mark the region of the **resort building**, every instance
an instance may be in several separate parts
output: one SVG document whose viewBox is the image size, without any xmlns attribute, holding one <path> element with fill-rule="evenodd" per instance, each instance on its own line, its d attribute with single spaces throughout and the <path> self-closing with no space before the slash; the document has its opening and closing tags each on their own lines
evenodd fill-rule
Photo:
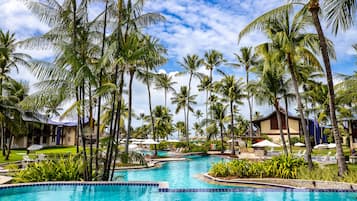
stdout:
<svg viewBox="0 0 357 201">
<path fill-rule="evenodd" d="M 27 133 L 20 135 L 13 134 L 8 131 L 5 132 L 5 140 L 7 143 L 11 136 L 14 136 L 12 140 L 12 148 L 26 148 L 34 144 L 42 145 L 47 146 L 74 146 L 77 142 L 76 137 L 77 121 L 61 122 L 56 122 L 49 119 L 44 115 L 36 113 L 28 112 L 24 112 L 22 115 L 22 120 L 26 123 Z M 89 120 L 85 118 L 84 125 L 84 131 L 89 143 L 90 133 Z M 92 139 L 96 140 L 95 134 L 93 133 Z M 81 137 L 77 140 L 81 145 Z"/>
<path fill-rule="evenodd" d="M 253 123 L 257 129 L 256 134 L 262 136 L 266 135 L 267 137 L 271 138 L 273 142 L 277 143 L 281 142 L 280 132 L 279 130 L 277 116 L 275 111 L 270 114 L 264 117 L 254 120 Z M 308 120 L 308 130 L 311 136 L 313 136 L 314 144 L 318 144 L 327 142 L 327 137 L 323 135 L 322 129 L 317 123 L 312 120 Z M 302 129 L 300 117 L 288 114 L 288 122 L 290 134 L 291 138 L 296 137 L 300 138 L 303 134 Z M 286 112 L 283 110 L 281 110 L 282 123 L 283 133 L 286 137 L 285 138 L 287 141 L 287 135 Z"/>
</svg>

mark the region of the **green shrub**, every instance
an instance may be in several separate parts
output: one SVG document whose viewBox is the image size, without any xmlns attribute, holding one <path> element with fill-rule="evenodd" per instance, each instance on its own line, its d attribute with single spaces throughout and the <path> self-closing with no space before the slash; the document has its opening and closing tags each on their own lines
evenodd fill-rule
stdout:
<svg viewBox="0 0 357 201">
<path fill-rule="evenodd" d="M 211 168 L 209 172 L 210 175 L 217 177 L 225 177 L 229 176 L 229 172 L 228 168 L 227 163 L 223 162 L 216 162 L 218 163 L 214 163 Z"/>
<path fill-rule="evenodd" d="M 78 156 L 74 156 L 72 155 L 67 158 L 61 158 L 57 160 L 46 160 L 38 163 L 34 163 L 30 164 L 23 170 L 15 174 L 14 181 L 19 183 L 30 182 L 56 181 L 78 181 L 83 180 L 84 169 L 83 160 Z"/>
<path fill-rule="evenodd" d="M 287 156 L 283 156 L 275 157 L 269 160 L 262 162 L 255 162 L 244 160 L 234 160 L 227 162 L 215 163 L 210 170 L 209 173 L 213 176 L 217 175 L 218 176 L 224 177 L 224 175 L 228 176 L 232 176 L 242 178 L 261 178 L 265 177 L 282 178 L 297 178 L 298 176 L 299 168 L 306 166 L 304 160 L 299 158 L 295 158 L 291 156 Z M 227 170 L 223 169 L 226 168 Z"/>
</svg>

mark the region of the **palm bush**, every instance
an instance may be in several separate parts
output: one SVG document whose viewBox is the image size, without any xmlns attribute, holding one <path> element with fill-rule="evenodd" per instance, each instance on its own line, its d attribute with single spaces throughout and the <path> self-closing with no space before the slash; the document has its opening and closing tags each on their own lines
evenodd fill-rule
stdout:
<svg viewBox="0 0 357 201">
<path fill-rule="evenodd" d="M 295 158 L 289 155 L 287 156 L 279 156 L 263 162 L 256 162 L 244 160 L 234 160 L 227 162 L 222 162 L 214 163 L 211 168 L 209 172 L 210 175 L 220 177 L 225 177 L 229 176 L 241 178 L 283 178 L 290 179 L 297 178 L 299 174 L 300 168 L 307 166 L 304 160 L 299 158 Z"/>
<path fill-rule="evenodd" d="M 56 181 L 78 181 L 83 180 L 84 172 L 84 167 L 83 160 L 81 160 L 79 156 L 72 155 L 66 158 L 62 157 L 57 160 L 47 160 L 36 163 L 30 164 L 23 170 L 17 173 L 14 178 L 14 181 L 18 183 L 33 182 Z"/>
</svg>

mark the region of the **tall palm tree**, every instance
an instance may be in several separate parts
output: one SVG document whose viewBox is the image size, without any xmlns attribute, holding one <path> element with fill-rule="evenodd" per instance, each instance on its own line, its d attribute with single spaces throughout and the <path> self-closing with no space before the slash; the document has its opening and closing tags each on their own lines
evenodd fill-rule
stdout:
<svg viewBox="0 0 357 201">
<path fill-rule="evenodd" d="M 161 74 L 156 75 L 155 80 L 155 89 L 164 89 L 165 105 L 166 108 L 167 106 L 167 93 L 171 91 L 172 92 L 176 91 L 175 90 L 173 86 L 178 83 L 174 81 L 173 80 L 173 76 L 171 76 L 165 73 L 161 73 Z"/>
<path fill-rule="evenodd" d="M 256 97 L 258 101 L 263 102 L 265 101 L 269 103 L 274 107 L 276 114 L 278 122 L 278 126 L 281 139 L 283 146 L 284 153 L 288 154 L 282 127 L 283 127 L 281 113 L 281 109 L 279 101 L 283 95 L 283 89 L 282 82 L 285 72 L 281 65 L 283 64 L 281 62 L 282 58 L 280 52 L 271 48 L 266 44 L 262 44 L 257 49 L 257 53 L 263 57 L 263 60 L 261 65 L 255 68 L 255 72 L 259 78 L 258 83 L 256 83 L 257 92 Z"/>
<path fill-rule="evenodd" d="M 336 115 L 335 94 L 334 90 L 333 77 L 331 67 L 327 41 L 323 30 L 321 24 L 319 16 L 320 11 L 320 7 L 319 0 L 309 0 L 307 5 L 310 12 L 312 16 L 313 22 L 319 38 L 320 46 L 321 51 L 323 60 L 325 66 L 325 70 L 328 88 L 329 95 L 329 99 L 330 115 L 336 146 L 336 155 L 338 167 L 339 171 L 338 172 L 339 176 L 343 176 L 343 174 L 347 171 L 347 167 L 342 147 L 342 139 L 338 127 Z M 339 27 L 347 28 L 351 26 L 353 17 L 355 14 L 356 8 L 355 10 L 356 1 L 352 0 L 333 1 L 329 0 L 326 5 L 331 5 L 331 9 L 328 15 L 328 18 L 334 27 L 335 32 L 336 34 Z"/>
<path fill-rule="evenodd" d="M 187 93 L 187 102 L 186 106 L 187 108 L 186 113 L 187 111 L 186 118 L 186 123 L 187 131 L 185 132 L 189 132 L 189 110 L 190 112 L 189 105 L 190 107 L 189 101 L 189 97 L 191 97 L 190 92 L 191 94 L 191 83 L 193 78 L 195 77 L 199 78 L 202 77 L 202 74 L 198 72 L 198 68 L 202 65 L 203 61 L 203 60 L 199 58 L 200 57 L 194 54 L 195 55 L 187 55 L 187 56 L 183 58 L 183 62 L 179 63 L 184 69 L 185 70 L 177 74 L 179 75 L 183 75 L 187 74 L 189 75 L 189 79 Z M 190 137 L 188 136 L 187 136 L 188 138 Z M 188 143 L 190 142 L 188 141 L 187 141 Z"/>
<path fill-rule="evenodd" d="M 211 88 L 212 82 L 208 76 L 204 75 L 200 80 L 200 84 L 197 86 L 199 91 L 204 91 L 205 89 L 206 93 L 206 97 L 205 108 L 206 119 L 208 119 L 208 111 L 209 99 L 208 101 L 209 97 L 209 93 L 212 89 Z M 206 131 L 207 129 L 207 123 L 206 125 Z"/>
<path fill-rule="evenodd" d="M 189 145 L 189 132 L 187 124 L 188 124 L 187 120 L 186 116 L 187 117 L 188 110 L 192 112 L 194 111 L 192 105 L 196 104 L 196 103 L 195 99 L 197 95 L 189 95 L 188 89 L 187 86 L 181 86 L 180 91 L 178 92 L 174 92 L 172 99 L 171 97 L 172 103 L 177 105 L 175 112 L 176 114 L 183 109 L 184 113 L 184 122 L 186 127 L 185 130 L 185 134 L 187 145 L 188 147 Z"/>
<path fill-rule="evenodd" d="M 218 102 L 215 103 L 213 103 L 210 107 L 210 111 L 211 109 L 213 119 L 209 119 L 205 122 L 212 125 L 212 123 L 217 126 L 217 124 L 220 132 L 221 142 L 221 152 L 223 155 L 224 151 L 224 124 L 227 119 L 227 113 L 228 105 L 224 105 Z M 210 125 L 209 127 L 211 127 Z"/>
<path fill-rule="evenodd" d="M 253 47 L 242 47 L 240 50 L 240 54 L 234 53 L 235 57 L 238 63 L 232 63 L 228 64 L 231 65 L 235 67 L 241 67 L 245 69 L 246 75 L 246 85 L 248 85 L 249 81 L 249 72 L 250 68 L 257 64 L 257 58 L 255 54 L 253 53 L 252 48 Z M 252 137 L 253 135 L 253 126 L 252 122 L 253 114 L 253 106 L 251 93 L 248 89 L 247 92 L 247 98 L 249 109 L 249 118 L 250 122 L 249 127 L 249 136 Z"/>
<path fill-rule="evenodd" d="M 242 104 L 241 99 L 246 96 L 245 95 L 243 91 L 243 84 L 242 79 L 236 80 L 234 76 L 227 75 L 223 73 L 224 76 L 221 81 L 217 82 L 216 84 L 217 92 L 223 96 L 223 102 L 225 102 L 229 103 L 230 111 L 230 119 L 231 123 L 230 127 L 231 135 L 232 142 L 234 142 L 234 135 L 235 137 L 234 130 L 234 108 L 236 103 L 241 104 Z M 234 143 L 232 143 L 232 155 L 235 155 L 235 150 Z"/>
<path fill-rule="evenodd" d="M 311 156 L 311 151 L 312 149 L 306 123 L 303 105 L 299 90 L 298 73 L 298 67 L 303 63 L 310 63 L 309 68 L 321 69 L 320 64 L 314 53 L 319 53 L 318 46 L 319 39 L 317 34 L 307 33 L 305 31 L 309 25 L 312 25 L 311 17 L 309 16 L 306 8 L 304 8 L 291 17 L 290 14 L 291 5 L 288 4 L 268 12 L 259 17 L 246 27 L 240 32 L 240 37 L 255 29 L 261 29 L 268 37 L 271 41 L 270 45 L 275 46 L 280 49 L 285 58 L 283 62 L 285 63 L 290 74 L 295 92 L 299 113 L 301 120 L 302 128 L 305 139 L 306 149 L 307 147 L 306 158 L 311 170 L 313 166 Z M 329 40 L 329 46 L 330 54 L 334 55 L 332 44 Z"/>
</svg>

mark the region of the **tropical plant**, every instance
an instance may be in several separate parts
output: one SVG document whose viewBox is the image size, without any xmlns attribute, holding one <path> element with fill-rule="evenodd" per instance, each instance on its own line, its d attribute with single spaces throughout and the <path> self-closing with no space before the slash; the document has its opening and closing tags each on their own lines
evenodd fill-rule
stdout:
<svg viewBox="0 0 357 201">
<path fill-rule="evenodd" d="M 161 73 L 161 74 L 156 75 L 155 83 L 156 87 L 155 89 L 164 89 L 165 105 L 163 106 L 167 107 L 167 93 L 171 91 L 172 92 L 173 92 L 176 90 L 172 87 L 178 82 L 173 81 L 173 76 L 171 76 L 165 73 Z"/>
<path fill-rule="evenodd" d="M 203 60 L 198 57 L 198 56 L 194 54 L 195 55 L 187 55 L 187 56 L 183 58 L 183 62 L 179 63 L 184 69 L 185 70 L 177 74 L 179 75 L 183 75 L 187 74 L 189 75 L 189 79 L 187 93 L 186 108 L 187 106 L 186 115 L 186 129 L 187 139 L 189 138 L 189 134 L 188 133 L 190 129 L 189 124 L 189 111 L 193 111 L 189 108 L 190 106 L 189 99 L 191 96 L 191 84 L 192 80 L 194 77 L 201 78 L 202 76 L 202 74 L 198 72 L 199 67 L 202 65 L 203 61 Z M 187 140 L 188 145 L 189 144 L 189 140 Z"/>
<path fill-rule="evenodd" d="M 240 54 L 234 53 L 235 57 L 238 63 L 232 63 L 228 64 L 234 67 L 241 67 L 245 69 L 246 75 L 246 85 L 248 85 L 249 81 L 249 72 L 251 68 L 257 64 L 257 56 L 253 53 L 252 48 L 253 47 L 242 47 L 240 50 Z M 248 88 L 247 89 L 247 98 L 249 109 L 249 118 L 250 122 L 249 129 L 249 136 L 252 137 L 253 133 L 253 126 L 252 122 L 253 118 L 253 105 L 252 101 L 253 97 L 250 95 L 252 94 Z"/>
<path fill-rule="evenodd" d="M 188 124 L 187 116 L 188 110 L 192 112 L 194 111 L 192 105 L 196 104 L 196 103 L 195 99 L 197 95 L 189 95 L 188 89 L 187 86 L 181 86 L 180 91 L 178 92 L 174 92 L 172 99 L 171 97 L 172 103 L 177 105 L 175 112 L 176 114 L 182 110 L 183 108 L 184 114 L 184 123 L 185 127 L 184 132 L 185 130 L 184 136 L 185 134 L 187 144 L 189 145 L 189 132 L 187 124 Z"/>
</svg>

